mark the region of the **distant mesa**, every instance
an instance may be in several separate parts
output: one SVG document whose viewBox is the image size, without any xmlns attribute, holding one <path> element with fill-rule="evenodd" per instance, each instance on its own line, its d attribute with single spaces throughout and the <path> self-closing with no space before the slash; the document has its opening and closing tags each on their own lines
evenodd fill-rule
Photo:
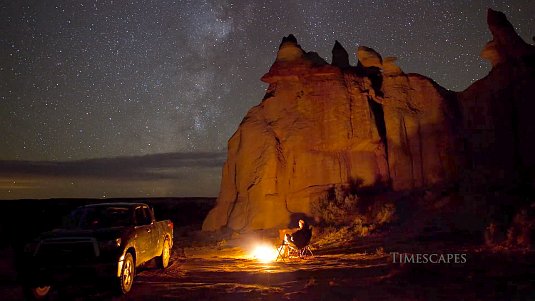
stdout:
<svg viewBox="0 0 535 301">
<path fill-rule="evenodd" d="M 310 201 L 324 195 L 332 186 L 360 181 L 366 186 L 381 187 L 387 190 L 402 191 L 441 185 L 471 185 L 476 188 L 491 185 L 534 185 L 535 151 L 532 141 L 535 136 L 535 124 L 531 115 L 535 112 L 535 63 L 534 47 L 522 41 L 502 13 L 488 9 L 488 22 L 493 38 L 484 48 L 481 56 L 491 61 L 493 68 L 488 75 L 461 92 L 449 91 L 425 76 L 405 73 L 396 65 L 393 57 L 382 58 L 375 50 L 362 46 L 357 49 L 359 64 L 350 66 L 347 52 L 337 40 L 332 51 L 332 63 L 328 64 L 314 52 L 304 52 L 293 35 L 283 38 L 275 62 L 261 80 L 269 84 L 264 99 L 249 111 L 228 143 L 228 157 L 223 169 L 221 188 L 217 203 L 204 221 L 203 230 L 215 230 L 225 226 L 234 230 L 263 229 L 288 226 L 292 214 L 311 214 Z"/>
</svg>

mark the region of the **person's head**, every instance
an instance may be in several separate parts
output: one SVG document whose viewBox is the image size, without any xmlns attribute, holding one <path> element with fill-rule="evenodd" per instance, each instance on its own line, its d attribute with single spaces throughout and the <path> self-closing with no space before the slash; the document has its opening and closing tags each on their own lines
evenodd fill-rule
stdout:
<svg viewBox="0 0 535 301">
<path fill-rule="evenodd" d="M 301 228 L 302 229 L 305 225 L 305 221 L 301 219 L 299 221 L 299 228 Z"/>
</svg>

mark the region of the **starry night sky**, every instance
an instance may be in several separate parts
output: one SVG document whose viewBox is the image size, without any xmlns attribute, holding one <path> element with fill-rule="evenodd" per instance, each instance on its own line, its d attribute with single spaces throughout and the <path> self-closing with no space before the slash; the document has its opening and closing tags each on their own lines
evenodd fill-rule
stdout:
<svg viewBox="0 0 535 301">
<path fill-rule="evenodd" d="M 535 6 L 533 1 L 263 1 L 175 1 L 166 0 L 124 1 L 118 0 L 66 1 L 34 1 L 12 0 L 0 2 L 0 199 L 68 197 L 215 196 L 219 190 L 221 168 L 226 156 L 226 143 L 250 108 L 261 101 L 267 85 L 259 80 L 273 63 L 282 37 L 294 33 L 304 50 L 317 52 L 329 62 L 335 40 L 340 41 L 350 54 L 351 64 L 356 65 L 355 50 L 360 45 L 369 46 L 385 56 L 396 56 L 398 65 L 406 72 L 415 72 L 430 77 L 448 89 L 460 91 L 488 73 L 491 65 L 478 56 L 490 36 L 486 23 L 486 11 L 489 7 L 504 12 L 522 38 L 530 44 L 535 33 Z"/>
</svg>

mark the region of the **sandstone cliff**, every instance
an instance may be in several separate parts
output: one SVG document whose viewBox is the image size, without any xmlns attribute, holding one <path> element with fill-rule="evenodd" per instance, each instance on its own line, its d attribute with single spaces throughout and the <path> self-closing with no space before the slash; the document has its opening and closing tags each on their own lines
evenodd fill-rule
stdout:
<svg viewBox="0 0 535 301">
<path fill-rule="evenodd" d="M 262 80 L 270 84 L 263 102 L 250 110 L 229 142 L 228 159 L 224 167 L 221 189 L 217 205 L 207 218 L 202 228 L 206 230 L 227 226 L 234 229 L 253 228 L 267 228 L 287 225 L 291 213 L 310 213 L 310 200 L 318 197 L 334 184 L 362 181 L 364 185 L 378 185 L 391 186 L 395 189 L 408 189 L 444 181 L 454 174 L 455 165 L 448 155 L 452 152 L 456 111 L 454 107 L 454 95 L 423 76 L 403 73 L 389 58 L 385 69 L 381 57 L 372 49 L 359 47 L 359 66 L 350 68 L 346 51 L 337 42 L 333 50 L 333 65 L 328 64 L 315 54 L 304 52 L 291 35 L 283 40 L 276 61 Z"/>
<path fill-rule="evenodd" d="M 493 62 L 494 68 L 487 78 L 481 80 L 460 94 L 448 91 L 422 75 L 403 73 L 391 57 L 383 58 L 371 48 L 359 47 L 357 54 L 359 62 L 356 67 L 350 66 L 347 52 L 337 41 L 334 46 L 332 63 L 328 64 L 314 52 L 304 52 L 293 35 L 283 38 L 274 64 L 261 80 L 270 84 L 262 102 L 250 110 L 228 143 L 228 158 L 223 169 L 221 188 L 216 207 L 210 212 L 203 225 L 204 231 L 228 227 L 236 230 L 269 228 L 287 226 L 292 214 L 310 214 L 310 201 L 323 195 L 333 185 L 358 182 L 365 186 L 379 186 L 394 190 L 406 190 L 433 185 L 450 184 L 458 180 L 467 164 L 474 168 L 474 157 L 488 150 L 489 145 L 481 145 L 495 134 L 494 144 L 507 143 L 522 145 L 519 141 L 533 134 L 533 126 L 524 124 L 526 112 L 513 109 L 502 111 L 503 107 L 534 106 L 527 99 L 533 96 L 528 87 L 533 84 L 533 64 L 532 47 L 511 36 L 510 24 L 489 10 L 489 25 L 494 36 L 494 42 L 490 42 L 483 54 Z M 522 157 L 533 149 L 520 147 L 511 153 L 513 159 L 534 165 L 532 159 Z M 511 117 L 509 124 L 498 130 L 494 118 Z M 515 95 L 513 105 L 509 104 L 507 95 Z M 532 72 L 529 80 L 525 79 L 526 72 Z M 520 128 L 530 129 L 525 133 L 518 132 Z M 523 80 L 521 89 L 515 84 Z M 478 120 L 480 114 L 488 114 Z"/>
</svg>

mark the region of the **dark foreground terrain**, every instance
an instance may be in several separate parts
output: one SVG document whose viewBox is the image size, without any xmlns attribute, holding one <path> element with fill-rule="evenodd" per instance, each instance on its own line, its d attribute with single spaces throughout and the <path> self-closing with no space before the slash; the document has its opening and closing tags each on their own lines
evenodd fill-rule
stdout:
<svg viewBox="0 0 535 301">
<path fill-rule="evenodd" d="M 164 271 L 158 269 L 151 262 L 139 270 L 132 291 L 127 296 L 117 297 L 107 283 L 93 284 L 68 284 L 53 291 L 50 300 L 535 300 L 535 257 L 532 252 L 520 251 L 488 250 L 476 244 L 464 243 L 445 243 L 443 239 L 428 237 L 421 239 L 400 239 L 403 233 L 393 230 L 344 243 L 318 243 L 320 238 L 313 239 L 315 257 L 262 263 L 254 258 L 252 251 L 257 244 L 264 243 L 274 246 L 278 243 L 276 231 L 258 231 L 245 234 L 229 233 L 203 233 L 199 231 L 202 219 L 213 204 L 213 199 L 159 199 L 152 201 L 159 219 L 172 218 L 175 222 L 175 242 L 171 265 Z M 28 207 L 31 202 L 25 204 L 5 203 L 11 211 L 10 220 L 1 226 L 5 239 L 0 252 L 0 295 L 2 300 L 24 300 L 23 292 L 17 276 L 17 249 L 24 239 L 17 235 L 28 236 L 54 224 L 50 220 L 61 220 L 61 213 L 68 212 L 74 203 L 49 201 Z M 391 252 L 416 253 L 466 254 L 466 263 L 405 263 L 393 262 Z M 33 230 L 14 232 L 21 223 L 34 226 Z"/>
</svg>

